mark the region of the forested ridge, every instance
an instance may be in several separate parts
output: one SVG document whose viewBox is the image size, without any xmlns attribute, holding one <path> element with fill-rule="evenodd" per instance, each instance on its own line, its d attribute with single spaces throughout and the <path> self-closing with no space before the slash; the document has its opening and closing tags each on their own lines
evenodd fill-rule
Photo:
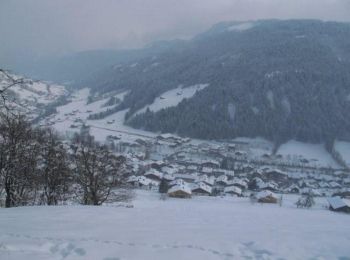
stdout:
<svg viewBox="0 0 350 260">
<path fill-rule="evenodd" d="M 164 51 L 125 63 L 121 62 L 94 76 L 89 82 L 95 91 L 103 93 L 118 89 L 126 89 L 130 90 L 124 101 L 114 109 L 116 111 L 129 108 L 126 118 L 129 125 L 147 130 L 176 133 L 186 136 L 209 139 L 222 139 L 243 136 L 253 137 L 258 136 L 265 137 L 278 143 L 291 139 L 315 142 L 330 141 L 336 139 L 349 139 L 350 117 L 348 112 L 350 108 L 350 27 L 348 23 L 325 22 L 314 20 L 265 20 L 243 23 L 227 22 L 216 25 L 208 31 L 188 41 L 172 42 Z M 196 94 L 193 98 L 183 101 L 176 107 L 167 108 L 155 113 L 151 111 L 135 116 L 135 112 L 149 104 L 164 92 L 182 85 L 185 87 L 206 82 L 210 86 Z"/>
</svg>

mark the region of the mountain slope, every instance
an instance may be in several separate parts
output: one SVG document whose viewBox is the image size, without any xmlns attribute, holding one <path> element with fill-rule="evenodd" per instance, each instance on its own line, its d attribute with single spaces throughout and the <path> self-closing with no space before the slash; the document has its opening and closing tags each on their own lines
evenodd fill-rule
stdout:
<svg viewBox="0 0 350 260">
<path fill-rule="evenodd" d="M 221 23 L 190 41 L 174 46 L 158 56 L 146 56 L 136 62 L 115 66 L 104 72 L 102 80 L 94 81 L 94 90 L 100 92 L 106 92 L 120 88 L 131 90 L 118 109 L 130 108 L 126 122 L 135 127 L 154 131 L 173 132 L 183 135 L 200 138 L 221 139 L 239 136 L 262 136 L 278 143 L 291 139 L 316 142 L 337 139 L 349 139 L 350 119 L 349 111 L 350 103 L 350 25 L 345 23 L 325 22 L 310 20 L 293 20 L 289 21 L 267 20 L 242 23 Z M 185 87 L 198 84 L 209 84 L 209 86 L 189 99 L 183 100 L 178 106 L 168 108 L 155 112 L 149 111 L 135 116 L 134 113 L 150 104 L 163 93 L 181 85 Z"/>
</svg>

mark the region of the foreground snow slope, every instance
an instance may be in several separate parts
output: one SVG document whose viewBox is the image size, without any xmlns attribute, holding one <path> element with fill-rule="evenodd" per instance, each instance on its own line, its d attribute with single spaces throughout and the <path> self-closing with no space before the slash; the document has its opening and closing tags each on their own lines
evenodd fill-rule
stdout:
<svg viewBox="0 0 350 260">
<path fill-rule="evenodd" d="M 349 215 L 331 212 L 322 208 L 324 200 L 318 201 L 318 206 L 311 210 L 296 209 L 293 204 L 297 197 L 285 197 L 283 208 L 276 205 L 251 205 L 247 199 L 198 197 L 186 200 L 176 199 L 159 200 L 158 193 L 138 192 L 138 198 L 133 202 L 135 208 L 111 207 L 104 206 L 98 207 L 70 206 L 48 207 L 24 207 L 0 210 L 0 259 L 160 259 L 303 259 L 348 259 L 350 255 L 350 236 Z"/>
</svg>

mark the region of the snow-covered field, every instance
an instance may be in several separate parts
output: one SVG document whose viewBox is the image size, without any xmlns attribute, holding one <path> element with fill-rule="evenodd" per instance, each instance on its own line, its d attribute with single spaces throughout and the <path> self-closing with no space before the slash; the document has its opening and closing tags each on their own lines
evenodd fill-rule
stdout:
<svg viewBox="0 0 350 260">
<path fill-rule="evenodd" d="M 141 131 L 124 125 L 124 116 L 127 110 L 120 111 L 100 120 L 86 120 L 91 113 L 97 113 L 105 111 L 110 107 L 103 106 L 109 99 L 109 97 L 87 104 L 87 100 L 89 95 L 89 89 L 85 88 L 76 92 L 71 102 L 63 106 L 57 107 L 57 114 L 52 119 L 55 123 L 53 126 L 55 129 L 63 134 L 67 134 L 69 135 L 73 132 L 79 131 L 80 128 L 71 129 L 70 127 L 76 119 L 81 119 L 89 125 L 91 126 L 91 134 L 94 135 L 97 141 L 104 142 L 108 135 L 117 135 L 125 141 L 135 140 L 138 137 L 133 135 L 144 135 L 152 137 L 156 135 L 149 132 Z M 127 92 L 123 92 L 114 96 L 119 99 L 122 100 Z M 70 114 L 74 112 L 74 116 Z"/>
<path fill-rule="evenodd" d="M 350 144 L 349 142 L 341 141 L 336 141 L 335 144 L 335 150 L 339 153 L 341 157 L 350 168 Z"/>
<path fill-rule="evenodd" d="M 284 156 L 289 156 L 291 159 L 301 157 L 306 159 L 310 161 L 311 165 L 320 166 L 340 168 L 338 164 L 326 150 L 322 144 L 314 144 L 304 143 L 293 140 L 281 145 L 276 154 L 280 154 Z"/>
<path fill-rule="evenodd" d="M 200 91 L 209 86 L 209 84 L 197 84 L 199 85 L 195 85 L 188 87 L 185 88 L 181 86 L 175 89 L 173 89 L 164 93 L 160 96 L 155 99 L 152 104 L 143 108 L 135 113 L 136 114 L 140 114 L 146 112 L 147 108 L 154 112 L 160 111 L 162 109 L 170 107 L 174 107 L 178 105 L 182 100 L 191 98 L 195 95 L 197 91 Z"/>
<path fill-rule="evenodd" d="M 160 200 L 158 193 L 146 191 L 138 191 L 132 208 L 104 206 L 89 206 L 23 207 L 0 210 L 0 259 L 97 259 L 204 259 L 350 259 L 350 228 L 348 215 L 329 211 L 323 208 L 326 203 L 324 199 L 319 199 L 318 204 L 313 210 L 297 209 L 293 204 L 298 197 L 285 195 L 283 206 L 252 204 L 245 198 L 196 197 L 191 199 L 174 199 Z"/>
</svg>

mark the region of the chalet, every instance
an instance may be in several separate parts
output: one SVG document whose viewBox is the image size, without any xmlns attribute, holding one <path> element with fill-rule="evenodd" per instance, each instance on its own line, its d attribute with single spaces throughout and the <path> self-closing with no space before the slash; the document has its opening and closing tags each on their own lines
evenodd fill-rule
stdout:
<svg viewBox="0 0 350 260">
<path fill-rule="evenodd" d="M 217 178 L 215 184 L 215 185 L 222 186 L 226 186 L 228 182 L 228 177 L 226 175 L 222 175 L 218 177 Z"/>
<path fill-rule="evenodd" d="M 350 200 L 339 198 L 341 197 L 332 197 L 327 199 L 329 204 L 329 209 L 333 211 L 341 212 L 350 213 Z"/>
<path fill-rule="evenodd" d="M 144 176 L 133 176 L 135 175 L 128 177 L 127 183 L 128 183 L 136 187 L 145 187 L 151 189 L 152 187 L 156 187 L 159 186 L 159 182 L 149 179 Z"/>
<path fill-rule="evenodd" d="M 225 194 L 229 194 L 238 196 L 242 196 L 242 190 L 238 187 L 234 186 L 231 186 L 224 188 L 224 192 Z"/>
<path fill-rule="evenodd" d="M 265 159 L 270 159 L 270 155 L 265 153 L 265 154 L 262 155 L 262 158 Z"/>
<path fill-rule="evenodd" d="M 248 183 L 247 185 L 246 181 L 239 179 L 235 178 L 237 179 L 235 179 L 228 181 L 227 186 L 234 186 L 238 187 L 243 190 L 248 188 Z"/>
<path fill-rule="evenodd" d="M 329 184 L 330 187 L 333 188 L 341 188 L 341 185 L 338 183 L 334 181 L 331 181 Z"/>
<path fill-rule="evenodd" d="M 207 175 L 200 175 L 196 180 L 196 182 L 202 182 L 210 186 L 214 186 L 213 185 L 215 181 L 215 177 L 211 176 L 212 177 L 208 177 Z"/>
<path fill-rule="evenodd" d="M 267 179 L 272 180 L 279 182 L 285 182 L 288 178 L 288 174 L 278 169 L 267 169 L 269 170 L 265 170 L 263 174 Z"/>
<path fill-rule="evenodd" d="M 187 166 L 186 170 L 190 172 L 194 172 L 198 170 L 198 166 L 194 165 L 191 165 Z"/>
<path fill-rule="evenodd" d="M 134 141 L 141 145 L 146 146 L 147 145 L 147 141 L 143 139 L 139 138 Z"/>
<path fill-rule="evenodd" d="M 243 157 L 247 155 L 247 153 L 243 151 L 235 151 L 235 153 L 234 154 L 239 157 Z"/>
<path fill-rule="evenodd" d="M 159 186 L 159 182 L 145 177 L 146 176 L 140 176 L 138 180 L 138 186 L 141 187 L 145 187 L 151 189 L 153 187 L 157 187 Z"/>
<path fill-rule="evenodd" d="M 266 182 L 262 184 L 259 188 L 260 191 L 264 191 L 265 190 L 274 192 L 278 191 L 278 186 L 275 182 L 271 181 L 270 182 Z"/>
<path fill-rule="evenodd" d="M 337 192 L 332 195 L 332 197 L 337 196 L 338 196 L 345 199 L 350 199 L 350 190 L 344 190 L 346 191 Z"/>
<path fill-rule="evenodd" d="M 293 184 L 292 185 L 288 187 L 285 191 L 289 193 L 293 193 L 296 194 L 300 193 L 300 188 L 297 186 L 299 185 Z"/>
<path fill-rule="evenodd" d="M 319 183 L 318 182 L 318 186 L 321 188 L 329 188 L 330 186 L 327 182 L 323 182 L 323 181 Z"/>
<path fill-rule="evenodd" d="M 178 172 L 178 168 L 177 167 L 175 168 L 167 166 L 163 166 L 165 167 L 162 167 L 161 171 L 164 173 L 173 175 L 174 174 L 177 172 Z"/>
<path fill-rule="evenodd" d="M 203 167 L 214 168 L 220 168 L 220 163 L 218 161 L 212 160 L 205 160 L 207 161 L 203 161 L 201 164 L 202 167 L 205 168 Z"/>
<path fill-rule="evenodd" d="M 198 177 L 196 174 L 185 174 L 177 173 L 175 174 L 174 175 L 175 179 L 182 179 L 186 181 L 187 182 L 192 183 L 196 181 Z"/>
<path fill-rule="evenodd" d="M 218 169 L 213 169 L 213 173 L 212 171 L 213 175 L 216 175 L 214 176 L 218 177 L 222 175 L 226 175 L 228 177 L 234 177 L 234 170 Z"/>
<path fill-rule="evenodd" d="M 170 187 L 178 185 L 180 186 L 183 185 L 189 185 L 182 179 L 174 179 L 176 180 L 170 181 L 169 186 Z"/>
<path fill-rule="evenodd" d="M 322 193 L 317 189 L 304 188 L 300 190 L 300 192 L 302 195 L 306 195 L 310 194 L 314 196 L 322 196 Z"/>
<path fill-rule="evenodd" d="M 144 176 L 145 176 L 150 179 L 157 181 L 160 181 L 163 177 L 163 173 L 158 171 L 159 170 L 153 169 L 151 169 L 145 173 Z"/>
<path fill-rule="evenodd" d="M 261 203 L 277 203 L 278 199 L 276 194 L 270 191 L 265 191 L 267 190 L 263 191 L 262 191 L 256 194 L 257 201 Z"/>
<path fill-rule="evenodd" d="M 168 195 L 169 197 L 182 198 L 191 198 L 192 192 L 189 186 L 185 184 L 181 185 L 176 185 L 171 187 L 168 191 Z"/>
<path fill-rule="evenodd" d="M 201 172 L 207 174 L 211 174 L 213 171 L 213 169 L 209 167 L 202 167 L 202 168 Z"/>
<path fill-rule="evenodd" d="M 248 187 L 250 190 L 259 190 L 261 186 L 262 187 L 264 184 L 265 186 L 265 182 L 262 179 L 258 177 L 255 177 L 249 182 Z"/>
<path fill-rule="evenodd" d="M 163 161 L 155 161 L 149 164 L 150 167 L 155 169 L 159 171 L 161 171 L 162 167 L 166 166 L 166 163 Z"/>
<path fill-rule="evenodd" d="M 210 195 L 212 192 L 212 187 L 203 182 L 199 182 L 199 183 L 194 184 L 192 188 L 192 192 L 193 194 L 202 195 Z"/>
<path fill-rule="evenodd" d="M 171 174 L 167 173 L 163 175 L 163 179 L 169 182 L 175 180 L 175 177 Z"/>
<path fill-rule="evenodd" d="M 129 184 L 134 185 L 132 186 L 136 186 L 138 183 L 138 181 L 139 177 L 134 175 L 133 175 L 129 177 L 126 182 Z"/>
<path fill-rule="evenodd" d="M 178 137 L 169 133 L 165 134 L 164 134 L 157 136 L 158 141 L 159 140 L 171 142 L 179 142 L 181 138 Z"/>
<path fill-rule="evenodd" d="M 121 138 L 115 135 L 109 135 L 105 138 L 108 140 L 120 140 Z"/>
<path fill-rule="evenodd" d="M 227 146 L 227 150 L 231 152 L 234 152 L 236 148 L 236 145 L 234 144 L 230 144 Z"/>
</svg>

